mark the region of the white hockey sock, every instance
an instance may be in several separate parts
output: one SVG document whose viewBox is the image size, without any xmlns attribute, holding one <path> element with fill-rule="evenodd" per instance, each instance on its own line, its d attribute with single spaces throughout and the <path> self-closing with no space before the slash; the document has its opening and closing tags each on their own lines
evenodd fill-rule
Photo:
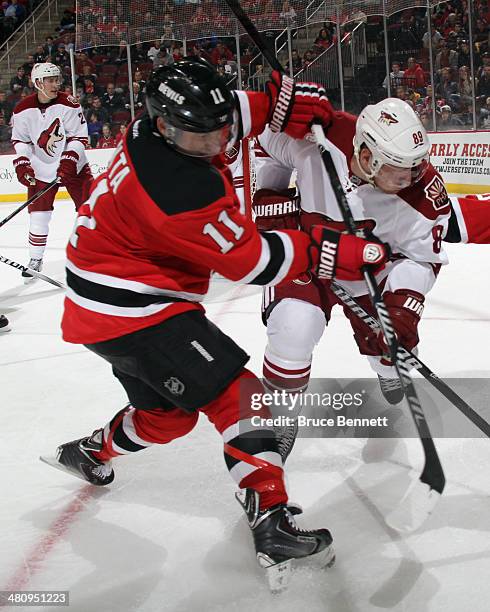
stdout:
<svg viewBox="0 0 490 612">
<path fill-rule="evenodd" d="M 282 358 L 272 352 L 268 346 L 265 352 L 263 364 L 263 374 L 264 382 L 270 389 L 285 390 L 293 393 L 304 391 L 308 385 L 311 369 L 311 360 L 296 360 L 294 361 Z"/>
<path fill-rule="evenodd" d="M 52 215 L 52 211 L 35 211 L 30 214 L 29 239 L 29 254 L 31 259 L 42 259 L 46 245 L 49 229 L 49 223 Z"/>
</svg>

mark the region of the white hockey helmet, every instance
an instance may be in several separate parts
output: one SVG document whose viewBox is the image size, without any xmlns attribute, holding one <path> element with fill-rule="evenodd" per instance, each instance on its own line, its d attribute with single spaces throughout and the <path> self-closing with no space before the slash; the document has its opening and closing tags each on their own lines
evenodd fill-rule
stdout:
<svg viewBox="0 0 490 612">
<path fill-rule="evenodd" d="M 385 164 L 399 168 L 412 169 L 412 184 L 423 176 L 428 166 L 430 145 L 427 133 L 420 120 L 410 105 L 398 98 L 388 98 L 376 104 L 366 106 L 358 117 L 356 125 L 356 132 L 353 140 L 355 156 L 359 164 L 359 153 L 363 144 L 372 152 L 371 167 L 371 172 L 366 175 L 371 183 L 381 168 Z"/>
<path fill-rule="evenodd" d="M 43 62 L 41 63 L 36 63 L 33 67 L 31 73 L 31 79 L 34 87 L 43 93 L 45 93 L 44 86 L 44 78 L 53 77 L 58 77 L 61 84 L 61 72 L 58 66 L 52 63 L 48 62 Z"/>
</svg>

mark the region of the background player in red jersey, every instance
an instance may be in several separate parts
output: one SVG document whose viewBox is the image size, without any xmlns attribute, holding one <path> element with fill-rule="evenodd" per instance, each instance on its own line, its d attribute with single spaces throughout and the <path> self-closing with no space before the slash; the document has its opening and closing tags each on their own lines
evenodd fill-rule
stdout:
<svg viewBox="0 0 490 612">
<path fill-rule="evenodd" d="M 32 197 L 57 177 L 67 189 L 77 208 L 86 200 L 93 178 L 85 154 L 85 146 L 88 142 L 87 126 L 81 107 L 75 99 L 60 91 L 61 75 L 59 68 L 54 64 L 46 62 L 35 64 L 32 70 L 31 78 L 37 92 L 28 96 L 15 107 L 13 117 L 12 141 L 18 156 L 13 163 L 19 182 L 28 188 L 28 198 Z M 43 255 L 45 250 L 54 200 L 59 186 L 54 186 L 27 208 L 30 214 L 29 243 L 30 260 L 29 267 L 41 272 Z M 27 282 L 34 278 L 27 271 L 21 274 Z"/>
<path fill-rule="evenodd" d="M 65 340 L 83 344 L 110 363 L 131 403 L 90 436 L 61 445 L 51 463 L 99 486 L 111 483 L 114 477 L 111 459 L 182 437 L 193 428 L 203 412 L 223 437 L 226 465 L 244 494 L 240 498 L 252 530 L 259 564 L 269 569 L 273 580 L 290 567 L 292 558 L 309 557 L 323 565 L 333 563 L 332 537 L 327 529 L 304 531 L 297 528 L 288 509 L 281 459 L 272 429 L 265 424 L 253 425 L 252 416 L 267 416 L 266 408 L 252 412 L 251 394 L 264 392 L 258 379 L 245 368 L 247 354 L 207 319 L 200 302 L 206 294 L 212 270 L 238 282 L 264 285 L 295 277 L 307 271 L 329 270 L 340 278 L 361 278 L 360 267 L 365 264 L 365 248 L 374 248 L 378 255 L 376 264 L 382 266 L 386 255 L 383 246 L 323 228 L 313 228 L 309 234 L 300 231 L 259 233 L 251 219 L 240 213 L 240 207 L 223 154 L 239 137 L 262 132 L 266 123 L 274 121 L 275 128 L 301 137 L 315 118 L 327 122 L 331 108 L 322 90 L 314 85 L 301 85 L 274 73 L 266 93 L 231 92 L 212 66 L 201 60 L 183 60 L 157 70 L 146 87 L 148 114 L 131 124 L 106 173 L 97 179 L 88 202 L 81 209 L 67 252 L 67 290 L 62 327 Z M 326 248 L 333 256 L 321 257 Z"/>
</svg>

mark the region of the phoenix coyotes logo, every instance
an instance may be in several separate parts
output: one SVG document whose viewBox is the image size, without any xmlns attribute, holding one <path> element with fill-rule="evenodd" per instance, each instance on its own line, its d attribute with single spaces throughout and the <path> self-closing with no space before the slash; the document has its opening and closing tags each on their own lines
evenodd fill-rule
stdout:
<svg viewBox="0 0 490 612">
<path fill-rule="evenodd" d="M 448 196 L 443 182 L 440 177 L 435 176 L 430 182 L 424 189 L 427 199 L 431 201 L 435 210 L 439 210 L 443 208 L 447 205 L 448 201 Z"/>
<path fill-rule="evenodd" d="M 389 113 L 385 111 L 381 111 L 380 113 L 380 117 L 378 118 L 378 122 L 383 123 L 387 125 L 395 124 L 399 122 L 398 121 L 394 116 Z"/>
<path fill-rule="evenodd" d="M 61 123 L 59 118 L 56 118 L 47 129 L 42 132 L 37 142 L 37 145 L 46 152 L 48 156 L 54 157 L 56 154 L 57 143 L 64 139 L 64 135 L 60 133 L 60 129 Z"/>
</svg>

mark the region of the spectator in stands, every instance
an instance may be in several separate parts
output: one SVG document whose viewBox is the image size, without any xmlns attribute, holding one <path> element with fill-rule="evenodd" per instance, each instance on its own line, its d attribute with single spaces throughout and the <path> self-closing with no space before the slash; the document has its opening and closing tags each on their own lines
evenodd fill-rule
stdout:
<svg viewBox="0 0 490 612">
<path fill-rule="evenodd" d="M 471 66 L 471 60 L 470 53 L 469 44 L 467 40 L 462 40 L 459 45 L 458 50 L 458 67 L 465 66 Z"/>
<path fill-rule="evenodd" d="M 137 83 L 139 86 L 141 91 L 145 90 L 146 85 L 146 81 L 143 77 L 143 73 L 138 69 L 134 72 L 133 79 L 133 81 Z"/>
<path fill-rule="evenodd" d="M 302 68 L 302 61 L 297 49 L 293 49 L 292 52 L 292 64 L 293 74 L 295 74 L 301 70 Z M 289 73 L 289 62 L 288 60 L 286 67 L 286 68 Z"/>
<path fill-rule="evenodd" d="M 153 61 L 153 65 L 154 69 L 158 67 L 172 65 L 174 62 L 173 56 L 166 47 L 161 47 L 159 51 L 155 57 Z"/>
<path fill-rule="evenodd" d="M 477 97 L 482 99 L 481 102 L 485 101 L 490 95 L 490 65 L 486 65 L 483 69 L 483 73 L 481 77 L 478 82 L 476 93 Z"/>
<path fill-rule="evenodd" d="M 49 58 L 48 61 L 52 61 L 56 53 L 57 47 L 54 43 L 53 37 L 51 36 L 47 36 L 45 40 L 44 51 L 45 57 Z"/>
<path fill-rule="evenodd" d="M 473 124 L 473 106 L 470 98 L 470 102 L 460 106 L 459 112 L 457 115 L 453 115 L 453 123 L 456 128 L 464 128 L 469 129 Z"/>
<path fill-rule="evenodd" d="M 11 2 L 4 11 L 5 17 L 13 20 L 16 26 L 17 26 L 24 20 L 26 15 L 26 11 L 24 7 L 20 4 L 18 4 L 17 0 L 10 0 Z"/>
<path fill-rule="evenodd" d="M 463 112 L 463 108 L 466 108 L 468 104 L 471 104 L 472 97 L 473 93 L 469 70 L 467 66 L 459 67 L 457 85 L 457 93 L 452 98 L 451 103 L 457 112 Z"/>
<path fill-rule="evenodd" d="M 37 45 L 36 50 L 33 55 L 35 64 L 36 63 L 41 63 L 47 61 L 45 50 L 43 45 Z"/>
<path fill-rule="evenodd" d="M 408 20 L 402 19 L 400 29 L 397 33 L 395 39 L 395 46 L 396 50 L 401 51 L 412 50 L 416 49 L 420 47 L 420 43 L 410 28 L 410 24 Z"/>
<path fill-rule="evenodd" d="M 282 4 L 282 8 L 280 14 L 280 18 L 286 20 L 289 24 L 293 24 L 294 20 L 295 20 L 297 15 L 295 10 L 288 0 L 284 0 Z M 271 11 L 269 13 L 266 9 L 265 14 L 269 15 Z"/>
<path fill-rule="evenodd" d="M 416 61 L 414 57 L 409 57 L 407 61 L 407 68 L 404 72 L 404 79 L 407 79 L 407 83 L 421 94 L 425 93 L 424 91 L 426 84 L 426 80 L 424 72 L 421 66 Z"/>
<path fill-rule="evenodd" d="M 78 86 L 79 84 L 85 91 L 85 82 L 88 80 L 93 81 L 91 82 L 96 83 L 97 79 L 97 74 L 92 72 L 90 66 L 87 64 L 82 67 L 82 74 L 78 78 L 76 82 Z"/>
<path fill-rule="evenodd" d="M 107 83 L 106 90 L 103 95 L 101 100 L 102 106 L 107 112 L 110 119 L 112 117 L 113 113 L 123 109 L 124 107 L 124 101 L 121 95 L 116 92 L 114 83 Z"/>
<path fill-rule="evenodd" d="M 35 63 L 33 54 L 29 54 L 26 61 L 22 66 L 24 69 L 26 75 L 30 75 L 33 67 Z"/>
<path fill-rule="evenodd" d="M 392 90 L 403 83 L 402 79 L 404 75 L 404 71 L 401 68 L 399 62 L 392 62 L 392 70 L 389 76 L 390 82 L 390 86 Z M 382 85 L 386 90 L 388 86 L 388 76 L 386 76 Z"/>
<path fill-rule="evenodd" d="M 133 94 L 134 106 L 135 114 L 137 114 L 145 108 L 145 95 L 141 90 L 139 85 L 137 82 L 133 82 Z M 130 95 L 128 91 L 125 101 L 124 108 L 129 111 L 131 107 L 130 104 Z"/>
<path fill-rule="evenodd" d="M 60 32 L 71 31 L 75 29 L 75 14 L 69 9 L 65 9 L 63 12 L 63 16 L 60 22 Z"/>
<path fill-rule="evenodd" d="M 306 50 L 303 56 L 303 69 L 307 68 L 312 62 L 314 59 L 314 53 L 310 50 Z"/>
<path fill-rule="evenodd" d="M 155 62 L 155 59 L 159 52 L 161 47 L 160 41 L 159 40 L 155 40 L 150 48 L 147 52 L 147 55 L 148 61 Z"/>
<path fill-rule="evenodd" d="M 89 111 L 87 118 L 87 122 L 88 134 L 91 148 L 95 148 L 102 132 L 103 123 L 95 111 Z"/>
<path fill-rule="evenodd" d="M 433 118 L 431 113 L 430 113 L 426 110 L 422 110 L 419 114 L 420 119 L 423 125 L 427 131 L 432 131 L 433 129 Z"/>
<path fill-rule="evenodd" d="M 61 67 L 70 66 L 70 59 L 69 54 L 66 50 L 64 43 L 59 43 L 58 47 L 54 56 L 53 61 L 55 64 Z"/>
<path fill-rule="evenodd" d="M 473 38 L 474 42 L 484 48 L 484 50 L 488 50 L 488 44 L 490 32 L 487 24 L 481 19 L 476 19 L 476 26 L 473 34 Z"/>
<path fill-rule="evenodd" d="M 98 96 L 93 96 L 89 107 L 90 111 L 95 112 L 98 119 L 103 123 L 109 123 L 109 114 L 107 110 L 102 106 L 101 98 Z"/>
<path fill-rule="evenodd" d="M 394 93 L 394 97 L 395 97 L 406 102 L 408 100 L 408 96 L 407 89 L 404 85 L 401 85 L 397 86 Z"/>
<path fill-rule="evenodd" d="M 214 48 L 211 53 L 211 61 L 214 65 L 218 65 L 218 60 L 223 58 L 226 60 L 233 60 L 234 56 L 230 49 L 222 42 L 218 42 Z"/>
<path fill-rule="evenodd" d="M 141 41 L 130 47 L 131 51 L 131 58 L 133 62 L 138 63 L 143 63 L 148 60 L 147 51 L 143 43 Z"/>
<path fill-rule="evenodd" d="M 20 92 L 23 88 L 28 86 L 28 78 L 23 67 L 24 66 L 18 66 L 16 75 L 10 80 L 9 89 L 13 92 Z"/>
<path fill-rule="evenodd" d="M 447 105 L 443 105 L 440 109 L 440 113 L 437 119 L 437 131 L 448 131 L 452 129 L 454 125 L 453 123 L 451 106 Z"/>
<path fill-rule="evenodd" d="M 127 130 L 127 124 L 126 122 L 122 122 L 119 127 L 118 134 L 117 132 L 116 139 L 116 146 L 120 143 L 124 136 Z"/>
<path fill-rule="evenodd" d="M 322 28 L 314 42 L 314 45 L 318 48 L 320 52 L 327 48 L 331 45 L 333 41 L 332 36 L 327 28 Z"/>
<path fill-rule="evenodd" d="M 425 33 L 422 37 L 422 44 L 424 47 L 424 49 L 428 49 L 432 39 L 432 48 L 436 50 L 438 46 L 443 37 L 439 30 L 432 24 L 431 29 L 432 36 L 429 36 L 429 31 L 425 32 Z"/>
<path fill-rule="evenodd" d="M 110 125 L 106 123 L 102 128 L 102 133 L 97 143 L 96 149 L 113 148 L 116 146 L 116 140 L 112 134 Z"/>
<path fill-rule="evenodd" d="M 7 123 L 3 114 L 0 114 L 0 154 L 15 153 L 15 151 L 11 142 L 12 133 L 12 129 Z"/>
<path fill-rule="evenodd" d="M 10 120 L 13 110 L 13 104 L 7 100 L 6 92 L 2 90 L 0 93 L 0 113 L 4 118 L 6 123 L 9 124 Z"/>
<path fill-rule="evenodd" d="M 119 41 L 118 46 L 111 49 L 109 63 L 119 65 L 127 63 L 127 41 L 123 39 Z"/>
<path fill-rule="evenodd" d="M 439 48 L 440 49 L 435 58 L 434 67 L 436 71 L 440 70 L 442 68 L 448 67 L 453 69 L 457 69 L 458 65 L 458 55 L 457 51 L 449 49 L 446 40 L 441 40 Z"/>
<path fill-rule="evenodd" d="M 476 73 L 476 77 L 479 81 L 483 75 L 486 66 L 490 66 L 490 52 L 484 52 L 481 57 L 482 59 L 482 64 L 478 69 Z M 467 64 L 468 66 L 471 64 Z"/>
<path fill-rule="evenodd" d="M 85 65 L 89 65 L 92 73 L 96 73 L 96 67 L 95 63 L 91 60 L 85 52 L 81 52 L 76 54 L 75 65 L 77 74 L 82 74 L 83 66 Z"/>
<path fill-rule="evenodd" d="M 443 98 L 446 102 L 449 102 L 454 94 L 457 93 L 457 87 L 456 83 L 452 80 L 450 68 L 442 68 L 436 76 L 437 83 L 435 92 L 437 97 Z"/>
<path fill-rule="evenodd" d="M 176 44 L 172 50 L 172 54 L 174 61 L 179 61 L 184 58 L 184 49 L 180 45 Z"/>
<path fill-rule="evenodd" d="M 479 119 L 480 119 L 480 126 L 484 129 L 490 129 L 490 97 L 487 97 L 485 104 L 481 107 Z"/>
<path fill-rule="evenodd" d="M 83 83 L 81 83 L 83 90 L 83 91 L 85 95 L 99 96 L 101 95 L 101 89 L 95 83 L 92 78 L 84 78 Z"/>
</svg>

